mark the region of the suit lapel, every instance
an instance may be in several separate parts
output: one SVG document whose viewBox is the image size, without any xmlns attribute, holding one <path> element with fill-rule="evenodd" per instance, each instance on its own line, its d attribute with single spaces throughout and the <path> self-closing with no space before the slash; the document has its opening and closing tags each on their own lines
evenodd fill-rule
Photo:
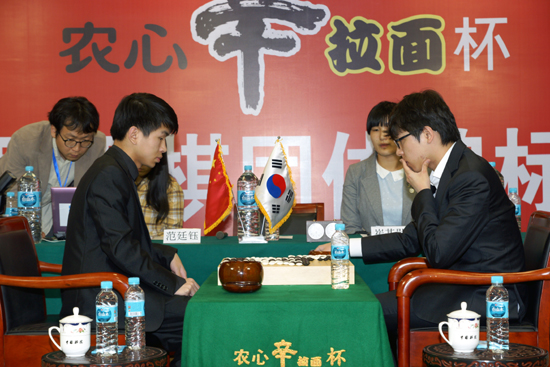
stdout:
<svg viewBox="0 0 550 367">
<path fill-rule="evenodd" d="M 41 182 L 42 187 L 46 187 L 48 183 L 52 164 L 52 155 L 53 151 L 52 138 L 50 132 L 50 127 L 49 123 L 46 130 L 42 135 L 40 147 L 40 153 L 38 157 L 39 167 L 38 166 L 39 174 L 39 178 Z M 37 169 L 37 167 L 34 168 Z"/>
</svg>

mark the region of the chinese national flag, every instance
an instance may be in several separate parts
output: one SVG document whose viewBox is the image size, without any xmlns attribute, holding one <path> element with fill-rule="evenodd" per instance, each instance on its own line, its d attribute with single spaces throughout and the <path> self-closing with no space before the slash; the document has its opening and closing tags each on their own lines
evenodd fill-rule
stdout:
<svg viewBox="0 0 550 367">
<path fill-rule="evenodd" d="M 233 196 L 232 191 L 232 186 L 227 175 L 223 159 L 220 141 L 218 139 L 216 149 L 214 155 L 211 169 L 207 194 L 206 208 L 205 212 L 204 233 L 205 235 L 215 228 L 231 213 Z"/>
</svg>

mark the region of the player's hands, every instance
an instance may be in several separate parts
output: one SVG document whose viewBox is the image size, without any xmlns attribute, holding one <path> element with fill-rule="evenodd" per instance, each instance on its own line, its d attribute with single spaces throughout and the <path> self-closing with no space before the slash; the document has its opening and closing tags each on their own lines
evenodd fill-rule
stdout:
<svg viewBox="0 0 550 367">
<path fill-rule="evenodd" d="M 197 292 L 200 287 L 195 281 L 195 280 L 191 278 L 186 278 L 186 283 L 182 286 L 176 291 L 175 295 L 184 296 L 192 296 Z"/>
<path fill-rule="evenodd" d="M 185 269 L 177 253 L 176 253 L 173 259 L 170 264 L 170 268 L 172 272 L 173 273 L 183 278 L 187 278 L 187 274 Z"/>
<path fill-rule="evenodd" d="M 407 182 L 412 186 L 417 193 L 425 189 L 430 189 L 430 180 L 428 170 L 428 166 L 430 162 L 430 159 L 425 159 L 423 163 L 420 171 L 418 172 L 413 171 L 406 163 L 403 159 L 401 159 L 406 177 Z"/>
<path fill-rule="evenodd" d="M 331 243 L 328 243 L 320 245 L 315 249 L 315 251 L 324 252 L 330 252 L 331 250 Z"/>
</svg>

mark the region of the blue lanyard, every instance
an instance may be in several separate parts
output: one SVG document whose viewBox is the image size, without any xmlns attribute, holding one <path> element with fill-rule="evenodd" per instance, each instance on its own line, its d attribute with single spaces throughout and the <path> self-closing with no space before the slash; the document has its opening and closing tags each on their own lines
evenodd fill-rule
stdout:
<svg viewBox="0 0 550 367">
<path fill-rule="evenodd" d="M 69 176 L 72 165 L 72 161 L 71 160 L 69 168 L 65 181 L 65 182 L 62 186 L 61 181 L 60 174 L 58 164 L 55 155 L 55 151 L 53 147 L 52 150 L 52 156 L 54 167 L 57 177 L 59 184 L 61 187 L 65 187 L 67 185 L 67 181 Z"/>
</svg>

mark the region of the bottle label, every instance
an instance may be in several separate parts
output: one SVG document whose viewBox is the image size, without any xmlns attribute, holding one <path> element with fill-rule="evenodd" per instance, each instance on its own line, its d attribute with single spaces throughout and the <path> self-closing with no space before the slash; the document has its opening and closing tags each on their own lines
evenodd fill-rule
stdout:
<svg viewBox="0 0 550 367">
<path fill-rule="evenodd" d="M 254 197 L 254 191 L 250 191 L 238 190 L 238 206 L 257 206 Z"/>
<path fill-rule="evenodd" d="M 521 204 L 515 204 L 515 215 L 517 216 L 521 215 Z"/>
<path fill-rule="evenodd" d="M 115 306 L 96 306 L 96 322 L 99 323 L 109 323 L 116 322 L 118 321 L 118 317 L 117 312 L 118 312 L 118 308 L 115 304 Z"/>
<path fill-rule="evenodd" d="M 18 207 L 31 208 L 38 208 L 40 207 L 41 199 L 41 193 L 37 191 L 35 192 L 25 192 L 19 191 L 18 194 Z"/>
<path fill-rule="evenodd" d="M 349 246 L 347 245 L 332 245 L 331 248 L 331 255 L 332 259 L 337 260 L 349 260 Z"/>
<path fill-rule="evenodd" d="M 144 301 L 125 301 L 126 309 L 126 317 L 136 317 L 145 316 L 144 307 Z"/>
<path fill-rule="evenodd" d="M 486 305 L 487 309 L 486 311 L 487 313 L 487 318 L 507 318 L 509 317 L 508 306 L 508 301 L 503 301 L 505 302 L 500 301 L 496 302 L 487 301 Z"/>
<path fill-rule="evenodd" d="M 9 208 L 7 206 L 5 212 L 6 216 L 17 216 L 18 214 L 18 208 Z"/>
</svg>

